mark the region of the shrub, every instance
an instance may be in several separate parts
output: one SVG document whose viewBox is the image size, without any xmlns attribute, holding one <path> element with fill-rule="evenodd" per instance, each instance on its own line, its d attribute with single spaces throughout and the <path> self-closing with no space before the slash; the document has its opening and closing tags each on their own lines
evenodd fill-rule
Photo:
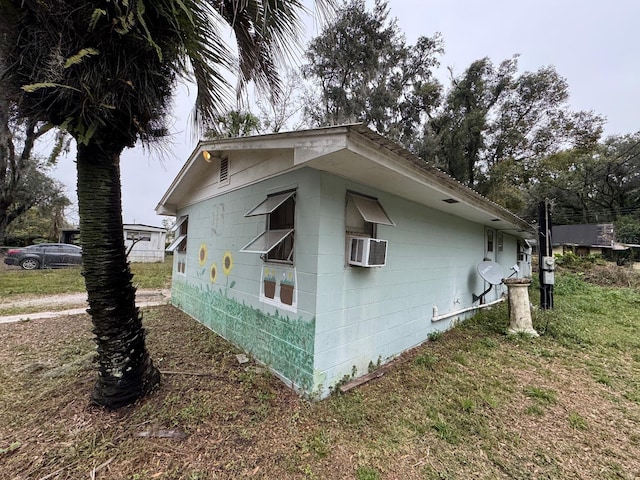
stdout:
<svg viewBox="0 0 640 480">
<path fill-rule="evenodd" d="M 592 254 L 585 256 L 578 256 L 571 252 L 560 255 L 555 255 L 556 265 L 573 271 L 580 270 L 588 270 L 593 266 L 599 264 L 604 264 L 605 260 L 600 255 Z"/>
</svg>

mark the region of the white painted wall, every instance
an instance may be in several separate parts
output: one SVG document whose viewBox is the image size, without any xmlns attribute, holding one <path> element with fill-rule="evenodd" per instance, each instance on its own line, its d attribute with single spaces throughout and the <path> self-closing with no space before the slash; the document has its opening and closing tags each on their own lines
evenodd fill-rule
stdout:
<svg viewBox="0 0 640 480">
<path fill-rule="evenodd" d="M 128 261 L 133 262 L 149 263 L 164 262 L 165 257 L 166 235 L 166 231 L 146 230 L 142 226 L 138 227 L 133 226 L 129 228 L 125 226 L 124 231 L 125 243 L 125 247 L 127 251 L 135 241 L 127 237 L 132 233 L 149 236 L 149 240 L 142 240 L 134 244 L 128 256 Z"/>
</svg>

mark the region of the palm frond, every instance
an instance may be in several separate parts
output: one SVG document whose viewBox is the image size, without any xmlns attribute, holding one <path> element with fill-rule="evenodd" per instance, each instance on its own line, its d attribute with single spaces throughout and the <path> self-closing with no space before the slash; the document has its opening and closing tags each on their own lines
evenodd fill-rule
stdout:
<svg viewBox="0 0 640 480">
<path fill-rule="evenodd" d="M 22 96 L 20 105 L 24 114 L 58 125 L 66 123 L 76 137 L 87 141 L 92 134 L 130 144 L 139 138 L 149 139 L 166 130 L 164 124 L 176 80 L 182 77 L 193 78 L 198 88 L 194 120 L 199 122 L 211 121 L 228 109 L 232 98 L 232 89 L 227 78 L 238 70 L 238 95 L 251 80 L 262 90 L 277 96 L 280 91 L 278 64 L 293 57 L 299 42 L 301 27 L 298 15 L 306 10 L 301 0 L 137 0 L 80 3 L 70 0 L 1 0 L 0 5 L 0 54 L 2 80 L 15 94 Z M 237 59 L 223 37 L 227 24 L 236 36 Z M 332 5 L 336 0 L 318 0 L 317 5 Z"/>
</svg>

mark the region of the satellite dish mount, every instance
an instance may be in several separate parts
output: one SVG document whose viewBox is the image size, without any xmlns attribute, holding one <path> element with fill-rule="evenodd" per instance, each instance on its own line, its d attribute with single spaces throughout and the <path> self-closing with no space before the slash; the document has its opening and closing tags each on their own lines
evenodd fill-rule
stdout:
<svg viewBox="0 0 640 480">
<path fill-rule="evenodd" d="M 487 289 L 478 295 L 472 293 L 473 303 L 479 300 L 483 302 L 484 296 L 490 292 L 494 285 L 498 285 L 502 283 L 503 278 L 503 273 L 501 265 L 493 261 L 484 260 L 477 265 L 478 274 L 490 285 Z"/>
</svg>

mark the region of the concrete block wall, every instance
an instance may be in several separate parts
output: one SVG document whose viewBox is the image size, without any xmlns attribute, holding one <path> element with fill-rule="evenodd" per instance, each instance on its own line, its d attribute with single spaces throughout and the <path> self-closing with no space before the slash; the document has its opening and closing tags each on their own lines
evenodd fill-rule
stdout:
<svg viewBox="0 0 640 480">
<path fill-rule="evenodd" d="M 486 286 L 475 270 L 478 263 L 483 260 L 485 247 L 485 227 L 354 183 L 346 179 L 324 174 L 322 180 L 322 211 L 320 231 L 315 357 L 315 369 L 323 385 L 318 387 L 326 393 L 328 388 L 355 370 L 357 376 L 367 373 L 369 364 L 384 363 L 405 350 L 426 341 L 430 332 L 450 328 L 451 321 L 432 322 L 433 307 L 437 306 L 440 313 L 455 311 L 472 305 L 472 294 L 482 292 Z M 365 268 L 345 266 L 345 202 L 347 190 L 377 197 L 396 226 L 378 225 L 376 237 L 388 240 L 387 263 L 384 267 Z M 516 261 L 515 238 L 504 235 L 503 251 L 497 260 L 512 264 Z"/>
<path fill-rule="evenodd" d="M 186 276 L 173 273 L 172 303 L 214 331 L 253 355 L 275 371 L 288 384 L 306 393 L 313 391 L 313 354 L 315 331 L 317 246 L 320 209 L 320 185 L 317 179 L 319 173 L 307 168 L 226 193 L 179 210 L 179 215 L 189 215 Z M 245 213 L 265 199 L 267 195 L 297 187 L 294 265 L 271 264 L 262 260 L 258 254 L 238 251 L 265 230 L 266 223 L 265 216 L 245 217 Z M 265 303 L 260 297 L 263 269 L 266 267 L 280 271 L 295 269 L 297 303 L 294 309 L 284 310 L 283 305 Z M 225 255 L 231 255 L 233 266 L 227 276 L 223 267 Z M 211 280 L 211 268 L 216 264 L 216 280 Z M 200 249 L 206 250 L 206 258 L 201 262 Z"/>
<path fill-rule="evenodd" d="M 334 176 L 310 169 L 302 169 L 235 190 L 181 209 L 179 215 L 189 214 L 186 275 L 174 274 L 174 304 L 270 366 L 283 378 L 307 393 L 328 394 L 330 387 L 355 370 L 358 376 L 366 373 L 370 364 L 384 363 L 405 350 L 425 341 L 430 332 L 449 328 L 451 321 L 431 322 L 435 305 L 441 314 L 471 306 L 471 295 L 484 291 L 485 285 L 475 268 L 485 255 L 485 227 Z M 267 264 L 254 253 L 240 253 L 240 249 L 265 229 L 265 217 L 244 217 L 245 213 L 270 194 L 297 188 L 294 265 L 297 282 L 297 309 L 292 313 L 260 301 L 261 271 Z M 379 268 L 361 268 L 345 265 L 345 204 L 347 190 L 377 197 L 397 226 L 377 226 L 377 237 L 388 240 L 387 266 Z M 503 252 L 496 252 L 496 259 L 506 270 L 516 262 L 516 239 L 504 234 Z M 227 251 L 233 256 L 233 267 L 228 276 L 223 273 L 223 257 Z M 202 266 L 198 255 L 201 245 L 205 245 L 207 256 Z M 213 263 L 217 264 L 217 278 L 211 282 L 210 270 Z M 496 299 L 500 292 L 492 292 Z"/>
</svg>

